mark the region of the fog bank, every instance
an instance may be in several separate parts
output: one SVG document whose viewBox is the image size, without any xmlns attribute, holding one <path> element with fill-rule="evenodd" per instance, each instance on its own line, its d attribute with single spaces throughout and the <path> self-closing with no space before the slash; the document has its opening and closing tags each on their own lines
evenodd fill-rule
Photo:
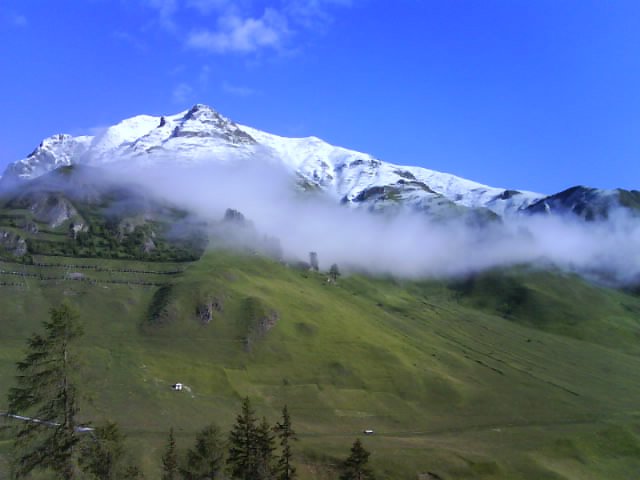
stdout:
<svg viewBox="0 0 640 480">
<path fill-rule="evenodd" d="M 194 211 L 207 219 L 220 220 L 227 208 L 237 209 L 253 222 L 260 233 L 279 238 L 286 258 L 306 260 L 310 251 L 318 251 L 321 270 L 336 262 L 344 269 L 357 269 L 376 274 L 390 274 L 407 278 L 459 276 L 494 267 L 518 264 L 554 265 L 565 270 L 598 277 L 620 284 L 640 282 L 640 220 L 619 209 L 606 221 L 586 222 L 574 216 L 521 215 L 481 227 L 473 227 L 460 220 L 433 222 L 424 213 L 404 211 L 396 214 L 373 214 L 363 209 L 344 207 L 331 194 L 305 193 L 295 186 L 293 175 L 269 160 L 261 164 L 237 161 L 229 163 L 160 168 L 147 168 L 137 171 L 129 170 L 128 178 L 143 179 L 142 183 L 158 195 Z"/>
</svg>

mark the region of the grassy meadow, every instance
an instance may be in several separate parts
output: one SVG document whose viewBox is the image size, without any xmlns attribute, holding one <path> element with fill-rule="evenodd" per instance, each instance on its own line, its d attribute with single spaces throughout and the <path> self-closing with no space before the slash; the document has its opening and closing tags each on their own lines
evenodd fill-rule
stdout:
<svg viewBox="0 0 640 480">
<path fill-rule="evenodd" d="M 32 265 L 0 262 L 0 291 L 0 411 L 6 407 L 6 396 L 28 336 L 39 329 L 50 307 L 67 298 L 80 310 L 85 333 L 78 346 L 81 418 L 97 422 L 108 419 L 117 421 L 128 436 L 131 453 L 139 460 L 149 479 L 159 477 L 160 456 L 168 429 L 174 426 L 180 448 L 191 446 L 195 432 L 211 420 L 227 430 L 235 418 L 242 397 L 249 395 L 258 413 L 275 422 L 283 405 L 287 404 L 300 439 L 295 450 L 301 480 L 338 478 L 337 468 L 355 438 L 362 437 L 379 479 L 426 479 L 428 471 L 444 479 L 631 479 L 640 473 L 640 297 L 587 283 L 574 275 L 521 268 L 491 272 L 460 281 L 409 281 L 344 274 L 335 284 L 328 282 L 326 274 L 297 269 L 256 255 L 211 251 L 193 263 L 169 263 L 39 256 Z M 0 479 L 5 476 L 9 441 L 0 432 Z M 202 321 L 201 310 L 210 306 L 211 322 Z M 176 381 L 187 387 L 179 393 L 169 387 Z M 375 435 L 362 436 L 363 429 L 374 429 Z"/>
</svg>

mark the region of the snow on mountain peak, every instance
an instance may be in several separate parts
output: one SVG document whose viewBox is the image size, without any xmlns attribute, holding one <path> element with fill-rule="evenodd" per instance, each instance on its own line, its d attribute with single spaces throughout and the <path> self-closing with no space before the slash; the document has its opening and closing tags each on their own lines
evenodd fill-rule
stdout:
<svg viewBox="0 0 640 480">
<path fill-rule="evenodd" d="M 247 126 L 239 125 L 207 105 L 197 103 L 188 110 L 169 116 L 140 115 L 125 119 L 96 136 L 73 137 L 65 134 L 55 135 L 46 139 L 27 157 L 8 166 L 3 177 L 25 179 L 36 177 L 61 166 L 79 163 L 99 165 L 121 160 L 133 160 L 142 165 L 153 165 L 162 160 L 182 163 L 221 162 L 241 160 L 264 161 L 277 161 L 307 186 L 323 191 L 344 203 L 356 205 L 361 204 L 373 208 L 406 205 L 421 209 L 431 209 L 435 204 L 477 208 L 486 207 L 499 214 L 521 209 L 544 197 L 536 193 L 509 191 L 490 187 L 452 175 L 418 167 L 406 167 L 383 162 L 368 154 L 331 145 L 317 137 L 291 138 L 271 134 Z"/>
</svg>

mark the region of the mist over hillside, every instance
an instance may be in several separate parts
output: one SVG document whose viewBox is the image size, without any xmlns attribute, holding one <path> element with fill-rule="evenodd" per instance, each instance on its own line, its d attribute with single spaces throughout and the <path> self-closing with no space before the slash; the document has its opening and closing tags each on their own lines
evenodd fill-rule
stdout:
<svg viewBox="0 0 640 480">
<path fill-rule="evenodd" d="M 288 172 L 269 161 L 259 163 L 246 161 L 226 164 L 214 163 L 186 166 L 172 162 L 150 168 L 131 167 L 127 175 L 158 196 L 188 209 L 211 221 L 219 220 L 227 208 L 237 209 L 253 222 L 258 233 L 279 238 L 286 258 L 307 260 L 309 251 L 318 251 L 321 269 L 337 262 L 343 269 L 412 278 L 454 276 L 462 276 L 495 267 L 523 264 L 540 267 L 556 267 L 608 283 L 628 285 L 640 282 L 640 219 L 623 208 L 611 210 L 607 217 L 587 222 L 579 216 L 567 214 L 518 214 L 491 221 L 473 222 L 463 215 L 435 219 L 424 212 L 400 206 L 391 209 L 371 211 L 367 208 L 339 205 L 321 192 L 303 191 Z M 114 177 L 121 174 L 121 170 L 112 170 Z"/>
<path fill-rule="evenodd" d="M 578 186 L 551 195 L 492 187 L 446 173 L 385 162 L 368 154 L 331 145 L 316 137 L 286 138 L 238 124 L 206 105 L 198 104 L 187 110 L 163 117 L 140 115 L 126 119 L 92 136 L 55 135 L 44 140 L 30 155 L 9 165 L 0 182 L 0 190 L 52 188 L 50 172 L 74 166 L 74 174 L 62 187 L 79 202 L 99 197 L 92 184 L 110 182 L 108 189 L 117 196 L 118 185 L 129 184 L 126 203 L 110 197 L 110 209 L 118 208 L 125 217 L 133 199 L 130 183 L 160 200 L 189 210 L 213 224 L 230 208 L 238 210 L 254 223 L 257 233 L 279 239 L 286 259 L 306 260 L 310 251 L 318 252 L 321 269 L 338 262 L 343 271 L 353 270 L 412 278 L 462 276 L 486 269 L 517 264 L 560 268 L 611 284 L 624 285 L 640 283 L 640 191 L 608 190 Z M 177 234 L 182 227 L 180 221 L 173 228 Z"/>
</svg>

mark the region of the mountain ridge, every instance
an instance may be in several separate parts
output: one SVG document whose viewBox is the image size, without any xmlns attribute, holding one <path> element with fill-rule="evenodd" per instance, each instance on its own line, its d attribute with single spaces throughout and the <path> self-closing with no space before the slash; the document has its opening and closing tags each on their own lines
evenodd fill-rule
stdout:
<svg viewBox="0 0 640 480">
<path fill-rule="evenodd" d="M 75 164 L 102 165 L 111 164 L 144 166 L 151 167 L 165 161 L 184 166 L 228 163 L 242 161 L 265 162 L 282 167 L 305 189 L 319 190 L 342 204 L 377 211 L 407 207 L 437 217 L 483 212 L 504 217 L 521 213 L 571 213 L 588 220 L 608 217 L 609 210 L 619 207 L 638 210 L 637 192 L 619 189 L 610 190 L 590 189 L 572 199 L 562 192 L 549 195 L 534 192 L 492 187 L 451 174 L 416 166 L 405 166 L 383 161 L 369 154 L 330 144 L 317 137 L 290 138 L 269 133 L 234 122 L 207 105 L 197 104 L 189 109 L 176 114 L 163 116 L 139 115 L 125 119 L 94 136 L 54 135 L 43 140 L 37 148 L 26 157 L 8 165 L 0 181 L 0 185 L 36 177 L 60 167 Z"/>
<path fill-rule="evenodd" d="M 141 115 L 125 119 L 97 135 L 74 137 L 63 133 L 48 137 L 28 156 L 9 165 L 3 176 L 3 182 L 33 178 L 56 168 L 77 163 L 99 165 L 132 158 L 139 164 L 151 164 L 170 155 L 177 163 L 191 165 L 215 161 L 223 162 L 264 158 L 277 164 L 343 203 L 358 205 L 369 189 L 383 187 L 400 195 L 395 199 L 377 197 L 366 206 L 373 209 L 383 208 L 398 201 L 416 208 L 443 203 L 469 208 L 487 208 L 500 215 L 524 207 L 545 196 L 532 192 L 511 191 L 513 195 L 505 195 L 509 190 L 491 187 L 453 175 L 414 166 L 404 166 L 382 161 L 369 154 L 332 145 L 316 137 L 290 138 L 267 133 L 232 121 L 206 105 L 196 104 L 190 109 L 173 115 L 159 116 Z"/>
</svg>

